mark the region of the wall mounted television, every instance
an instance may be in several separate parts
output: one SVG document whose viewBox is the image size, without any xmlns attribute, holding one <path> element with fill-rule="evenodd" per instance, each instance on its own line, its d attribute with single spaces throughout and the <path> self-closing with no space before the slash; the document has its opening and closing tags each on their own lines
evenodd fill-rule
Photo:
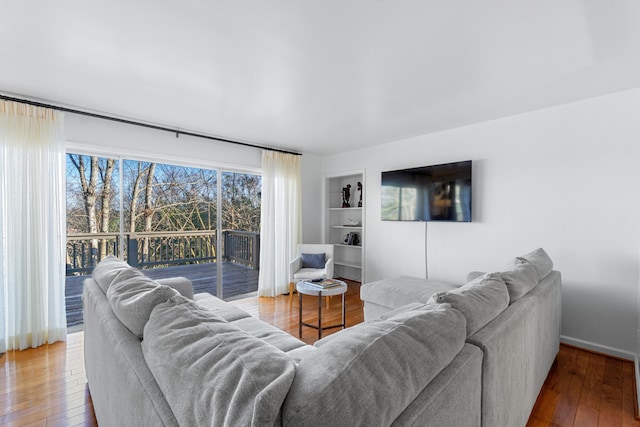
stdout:
<svg viewBox="0 0 640 427">
<path fill-rule="evenodd" d="M 472 222 L 472 160 L 451 163 L 419 167 L 407 169 L 382 172 L 381 182 L 382 186 L 381 193 L 382 221 L 435 221 Z"/>
</svg>

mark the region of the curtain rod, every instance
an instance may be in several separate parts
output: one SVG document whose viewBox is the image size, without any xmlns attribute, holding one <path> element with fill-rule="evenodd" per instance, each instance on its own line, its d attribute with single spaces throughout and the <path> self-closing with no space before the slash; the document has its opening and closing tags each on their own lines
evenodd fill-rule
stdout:
<svg viewBox="0 0 640 427">
<path fill-rule="evenodd" d="M 295 155 L 301 155 L 301 153 L 294 152 L 282 149 L 270 147 L 239 141 L 186 131 L 174 129 L 162 126 L 145 123 L 127 119 L 120 118 L 61 106 L 53 105 L 31 100 L 7 96 L 0 93 L 0 99 L 10 101 L 41 107 L 48 108 L 54 110 L 76 114 L 125 124 L 132 125 L 173 133 L 177 136 L 183 135 L 206 139 L 261 149 Z"/>
</svg>

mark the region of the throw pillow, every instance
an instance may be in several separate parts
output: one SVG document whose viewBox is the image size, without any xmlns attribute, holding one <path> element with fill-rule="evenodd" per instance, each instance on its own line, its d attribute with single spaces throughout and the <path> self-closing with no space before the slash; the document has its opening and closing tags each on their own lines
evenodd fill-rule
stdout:
<svg viewBox="0 0 640 427">
<path fill-rule="evenodd" d="M 154 307 L 159 304 L 165 302 L 173 296 L 179 295 L 179 292 L 168 286 L 160 285 L 144 275 L 133 277 L 113 283 L 109 288 L 107 292 L 108 301 L 114 313 L 123 324 L 126 327 L 134 334 L 140 338 L 143 338 L 143 331 L 146 324 Z"/>
<path fill-rule="evenodd" d="M 295 366 L 291 358 L 277 348 L 229 323 L 214 313 L 181 296 L 177 296 L 155 307 L 145 328 L 142 349 L 147 364 L 181 426 L 268 426 L 279 425 L 278 418 L 283 403 L 295 375 Z"/>
<path fill-rule="evenodd" d="M 303 253 L 301 255 L 302 264 L 302 268 L 306 268 L 321 269 L 325 268 L 326 258 L 326 253 L 311 254 Z"/>
<path fill-rule="evenodd" d="M 505 284 L 501 277 L 493 272 L 479 277 L 459 288 L 450 291 L 435 293 L 426 303 L 448 303 L 455 309 L 459 310 L 465 317 L 467 321 L 467 336 L 471 336 L 496 317 L 509 306 L 509 294 Z"/>
</svg>

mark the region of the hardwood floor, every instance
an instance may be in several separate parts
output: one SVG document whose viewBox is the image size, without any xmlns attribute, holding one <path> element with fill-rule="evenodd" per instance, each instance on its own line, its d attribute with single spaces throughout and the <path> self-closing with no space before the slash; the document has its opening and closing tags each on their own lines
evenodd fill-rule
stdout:
<svg viewBox="0 0 640 427">
<path fill-rule="evenodd" d="M 528 423 L 528 427 L 539 427 L 543 426 L 558 427 L 563 426 L 590 427 L 613 426 L 640 426 L 640 421 L 635 418 L 635 407 L 634 370 L 632 362 L 597 354 L 562 344 L 556 361 L 547 378 L 535 405 Z"/>
<path fill-rule="evenodd" d="M 86 382 L 83 357 L 83 334 L 80 332 L 69 335 L 66 343 L 57 343 L 29 350 L 8 352 L 0 360 L 0 426 L 96 426 L 91 399 Z"/>
<path fill-rule="evenodd" d="M 0 358 L 0 426 L 97 426 L 85 376 L 83 356 L 83 332 L 69 334 L 67 343 L 58 343 L 24 351 L 9 352 Z M 527 425 L 531 427 L 548 426 L 552 427 L 565 426 L 585 427 L 594 426 L 640 426 L 640 422 L 634 418 L 633 363 L 562 345 L 556 363 L 549 374 Z M 298 300 L 297 295 L 290 304 L 288 295 L 275 298 L 250 298 L 231 302 L 249 313 L 296 336 L 298 332 Z M 358 283 L 350 283 L 347 295 L 347 327 L 364 321 Z M 341 316 L 339 297 L 333 297 L 330 308 L 323 311 L 323 318 L 329 325 L 339 321 Z M 303 295 L 303 319 L 313 320 L 317 314 L 317 298 Z M 317 337 L 317 331 L 303 327 L 303 341 L 313 343 Z M 323 334 L 335 333 L 335 329 Z"/>
</svg>

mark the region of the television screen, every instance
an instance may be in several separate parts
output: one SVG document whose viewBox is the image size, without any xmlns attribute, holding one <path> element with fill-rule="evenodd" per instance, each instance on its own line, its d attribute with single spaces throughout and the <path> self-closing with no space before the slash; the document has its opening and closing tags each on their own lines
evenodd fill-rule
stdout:
<svg viewBox="0 0 640 427">
<path fill-rule="evenodd" d="M 453 163 L 382 172 L 382 187 L 381 191 L 382 209 L 382 220 L 389 221 L 440 221 L 471 222 L 472 216 L 471 206 L 472 200 L 472 161 L 462 161 Z"/>
</svg>

